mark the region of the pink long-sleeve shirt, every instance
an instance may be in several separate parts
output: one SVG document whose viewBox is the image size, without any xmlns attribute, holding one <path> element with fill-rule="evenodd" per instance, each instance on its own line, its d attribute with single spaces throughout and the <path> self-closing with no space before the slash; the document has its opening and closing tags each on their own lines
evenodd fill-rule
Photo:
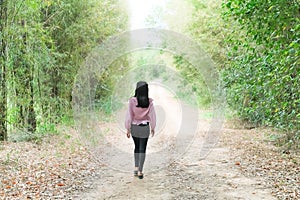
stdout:
<svg viewBox="0 0 300 200">
<path fill-rule="evenodd" d="M 149 104 L 148 108 L 146 108 L 136 107 L 138 103 L 136 97 L 131 97 L 129 100 L 129 105 L 128 110 L 126 115 L 125 124 L 125 128 L 128 130 L 130 130 L 131 124 L 139 124 L 149 122 L 152 130 L 155 130 L 156 122 L 156 115 L 153 103 L 153 99 L 149 98 Z"/>
</svg>

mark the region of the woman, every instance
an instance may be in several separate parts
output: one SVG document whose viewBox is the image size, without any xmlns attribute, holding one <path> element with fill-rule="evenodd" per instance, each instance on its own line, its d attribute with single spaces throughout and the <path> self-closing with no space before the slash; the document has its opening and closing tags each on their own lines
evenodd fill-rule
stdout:
<svg viewBox="0 0 300 200">
<path fill-rule="evenodd" d="M 134 156 L 135 166 L 134 175 L 141 179 L 143 178 L 143 172 L 142 174 L 144 164 L 147 144 L 148 139 L 150 134 L 150 129 L 152 137 L 154 136 L 156 123 L 156 116 L 153 103 L 153 99 L 148 97 L 148 84 L 143 81 L 139 81 L 136 86 L 135 94 L 133 98 L 132 96 L 129 101 L 129 106 L 125 121 L 125 127 L 127 130 L 127 136 L 129 139 L 131 134 L 135 145 L 134 152 Z"/>
</svg>

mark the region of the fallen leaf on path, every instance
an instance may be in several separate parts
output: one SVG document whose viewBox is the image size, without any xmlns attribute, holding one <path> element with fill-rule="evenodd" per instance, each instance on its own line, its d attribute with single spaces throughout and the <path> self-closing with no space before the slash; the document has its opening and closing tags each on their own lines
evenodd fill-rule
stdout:
<svg viewBox="0 0 300 200">
<path fill-rule="evenodd" d="M 235 165 L 239 166 L 240 164 L 241 166 L 241 163 L 237 161 L 236 163 L 235 161 Z"/>
</svg>

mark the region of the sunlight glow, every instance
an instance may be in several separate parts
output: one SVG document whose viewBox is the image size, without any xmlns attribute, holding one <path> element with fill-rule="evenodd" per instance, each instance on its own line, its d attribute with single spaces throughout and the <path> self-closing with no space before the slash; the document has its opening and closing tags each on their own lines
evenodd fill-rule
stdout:
<svg viewBox="0 0 300 200">
<path fill-rule="evenodd" d="M 167 28 L 164 26 L 166 26 L 161 16 L 165 10 L 167 1 L 169 0 L 128 0 L 130 17 L 129 15 L 130 21 L 130 30 L 145 28 L 154 27 Z M 149 23 L 149 19 L 153 19 L 154 23 Z"/>
</svg>

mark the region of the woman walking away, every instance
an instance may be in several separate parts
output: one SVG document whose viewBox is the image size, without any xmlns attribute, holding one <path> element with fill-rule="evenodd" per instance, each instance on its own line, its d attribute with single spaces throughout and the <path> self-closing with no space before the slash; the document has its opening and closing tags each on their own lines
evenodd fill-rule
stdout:
<svg viewBox="0 0 300 200">
<path fill-rule="evenodd" d="M 152 137 L 154 136 L 156 123 L 156 116 L 153 103 L 153 99 L 148 97 L 148 84 L 143 81 L 139 81 L 136 86 L 135 95 L 129 99 L 129 106 L 125 121 L 125 127 L 127 130 L 127 136 L 129 139 L 131 134 L 135 145 L 134 152 L 134 158 L 135 166 L 134 175 L 141 179 L 143 178 L 143 167 L 145 159 L 146 153 L 146 149 L 148 140 L 150 133 L 150 129 Z"/>
</svg>

